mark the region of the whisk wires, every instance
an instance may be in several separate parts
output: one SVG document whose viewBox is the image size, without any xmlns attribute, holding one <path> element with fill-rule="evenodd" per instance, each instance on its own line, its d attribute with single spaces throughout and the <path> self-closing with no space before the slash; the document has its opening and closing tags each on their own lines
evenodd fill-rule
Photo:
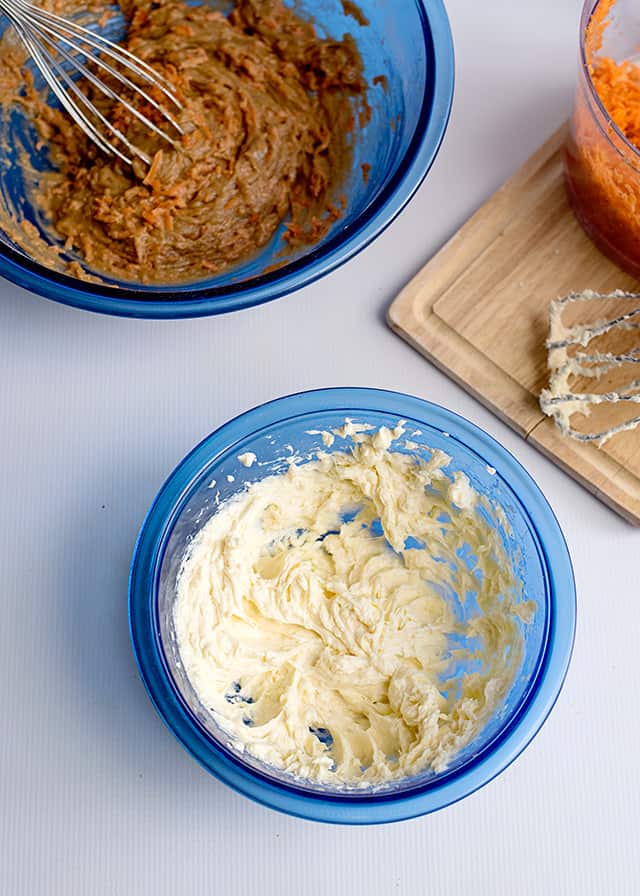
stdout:
<svg viewBox="0 0 640 896">
<path fill-rule="evenodd" d="M 632 379 L 617 389 L 598 392 L 592 389 L 579 391 L 569 388 L 570 379 L 574 377 L 593 382 L 614 371 L 633 369 L 635 364 L 640 364 L 640 346 L 620 352 L 594 350 L 591 346 L 595 339 L 616 331 L 640 330 L 640 295 L 621 291 L 605 294 L 588 291 L 581 293 L 574 293 L 550 303 L 550 336 L 546 344 L 549 351 L 550 380 L 548 389 L 542 390 L 539 403 L 544 413 L 553 418 L 562 433 L 578 441 L 603 445 L 615 435 L 640 427 L 640 414 L 606 428 L 592 432 L 581 432 L 570 424 L 575 413 L 587 415 L 598 405 L 624 405 L 631 406 L 640 404 L 640 378 Z M 616 300 L 632 306 L 630 310 L 611 318 L 598 321 L 592 325 L 578 324 L 565 326 L 561 317 L 567 306 L 576 303 L 600 302 L 604 300 Z"/>
<path fill-rule="evenodd" d="M 0 0 L 0 10 L 6 14 L 27 51 L 49 88 L 72 119 L 98 147 L 107 153 L 115 155 L 129 165 L 135 156 L 150 165 L 151 159 L 143 150 L 130 141 L 126 134 L 105 116 L 80 87 L 78 82 L 83 79 L 104 96 L 123 106 L 131 115 L 152 132 L 173 146 L 178 146 L 177 140 L 89 68 L 88 62 L 109 76 L 113 83 L 126 89 L 157 111 L 177 136 L 185 133 L 173 113 L 137 81 L 144 83 L 177 110 L 183 108 L 172 85 L 143 60 L 98 33 L 49 11 L 35 6 L 26 0 Z"/>
</svg>

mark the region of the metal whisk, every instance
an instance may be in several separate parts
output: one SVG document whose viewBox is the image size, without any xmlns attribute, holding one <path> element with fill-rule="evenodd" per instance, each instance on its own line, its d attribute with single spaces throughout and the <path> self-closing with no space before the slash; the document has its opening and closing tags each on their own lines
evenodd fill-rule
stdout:
<svg viewBox="0 0 640 896">
<path fill-rule="evenodd" d="M 156 109 L 179 135 L 183 130 L 172 114 L 159 102 L 130 78 L 132 76 L 159 90 L 170 103 L 178 109 L 182 108 L 171 84 L 146 63 L 127 50 L 89 29 L 23 0 L 0 0 L 0 9 L 9 19 L 31 58 L 51 90 L 71 118 L 98 147 L 107 153 L 115 155 L 130 165 L 134 155 L 150 165 L 151 160 L 146 153 L 134 145 L 120 129 L 110 122 L 82 91 L 75 80 L 78 74 L 106 96 L 124 106 L 132 115 L 156 134 L 176 147 L 176 141 L 96 75 L 87 65 L 89 61 Z M 129 156 L 114 144 L 114 138 L 130 152 Z M 116 63 L 120 70 L 110 63 Z"/>
</svg>

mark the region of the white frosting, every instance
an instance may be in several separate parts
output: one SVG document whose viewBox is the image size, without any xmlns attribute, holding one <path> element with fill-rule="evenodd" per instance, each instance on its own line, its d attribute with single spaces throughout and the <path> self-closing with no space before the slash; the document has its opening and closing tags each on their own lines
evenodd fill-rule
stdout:
<svg viewBox="0 0 640 896">
<path fill-rule="evenodd" d="M 463 746 L 473 740 L 508 692 L 521 661 L 521 624 L 533 616 L 534 603 L 519 601 L 520 587 L 497 531 L 485 518 L 496 511 L 475 492 L 465 473 L 443 474 L 451 458 L 435 450 L 428 461 L 388 449 L 404 432 L 403 426 L 378 430 L 348 421 L 335 435 L 355 442 L 350 449 L 327 454 L 254 484 L 221 507 L 200 532 L 182 566 L 174 615 L 183 666 L 204 707 L 210 710 L 238 748 L 295 775 L 340 785 L 378 784 L 432 769 L 440 772 Z M 483 661 L 481 670 L 465 676 L 446 693 L 452 663 L 466 654 L 458 642 L 452 647 L 450 635 L 475 636 L 474 655 Z M 460 621 L 451 593 L 475 592 L 478 609 Z M 465 544 L 477 559 L 476 575 L 455 552 Z"/>
<path fill-rule="evenodd" d="M 453 483 L 449 488 L 449 495 L 450 499 L 454 505 L 462 510 L 468 511 L 473 509 L 478 499 L 478 494 L 471 486 L 468 477 L 463 473 L 459 471 L 454 474 L 454 479 Z"/>
<path fill-rule="evenodd" d="M 241 464 L 247 468 L 250 468 L 257 461 L 257 457 L 255 453 L 251 452 L 246 452 L 238 456 L 238 460 Z"/>
<path fill-rule="evenodd" d="M 320 435 L 324 446 L 326 447 L 330 447 L 334 444 L 335 440 L 335 435 L 329 431 L 323 430 L 310 430 L 306 432 L 309 435 Z"/>
</svg>

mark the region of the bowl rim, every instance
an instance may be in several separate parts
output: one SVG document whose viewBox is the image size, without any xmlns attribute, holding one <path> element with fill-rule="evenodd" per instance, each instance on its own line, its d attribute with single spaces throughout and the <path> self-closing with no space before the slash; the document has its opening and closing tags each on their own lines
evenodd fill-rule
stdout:
<svg viewBox="0 0 640 896">
<path fill-rule="evenodd" d="M 267 402 L 232 419 L 210 434 L 182 460 L 165 482 L 144 519 L 134 549 L 129 580 L 129 625 L 134 654 L 145 688 L 161 718 L 187 751 L 210 773 L 240 793 L 260 803 L 290 815 L 323 822 L 351 824 L 374 824 L 402 820 L 426 814 L 462 799 L 492 780 L 517 758 L 534 737 L 552 710 L 566 677 L 574 643 L 576 620 L 576 597 L 574 575 L 567 545 L 557 519 L 542 492 L 516 458 L 491 436 L 459 415 L 429 401 L 401 393 L 369 388 L 328 388 L 293 394 Z M 329 410 L 354 416 L 374 412 L 420 420 L 449 434 L 495 468 L 516 496 L 535 533 L 548 586 L 549 614 L 547 636 L 535 679 L 508 725 L 474 758 L 441 779 L 402 793 L 369 794 L 358 799 L 295 790 L 265 777 L 222 750 L 194 722 L 179 699 L 156 644 L 154 619 L 156 571 L 173 513 L 210 461 L 256 431 L 290 418 Z"/>
<path fill-rule="evenodd" d="M 127 317 L 175 319 L 219 314 L 255 306 L 279 298 L 314 282 L 343 264 L 364 249 L 393 222 L 413 196 L 429 172 L 442 143 L 450 115 L 454 85 L 454 49 L 450 27 L 443 0 L 415 0 L 422 25 L 427 57 L 427 71 L 434 74 L 426 79 L 420 115 L 410 144 L 395 174 L 361 216 L 321 246 L 282 268 L 231 286 L 200 288 L 189 284 L 158 288 L 164 297 L 144 289 L 112 287 L 101 284 L 87 283 L 52 270 L 0 242 L 0 274 L 15 283 L 49 299 L 86 310 Z"/>
</svg>

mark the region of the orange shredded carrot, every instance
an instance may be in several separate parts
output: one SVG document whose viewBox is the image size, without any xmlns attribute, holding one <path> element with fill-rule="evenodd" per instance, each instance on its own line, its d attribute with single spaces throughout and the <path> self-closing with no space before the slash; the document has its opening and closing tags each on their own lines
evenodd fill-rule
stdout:
<svg viewBox="0 0 640 896">
<path fill-rule="evenodd" d="M 629 61 L 619 62 L 599 54 L 616 0 L 601 0 L 591 16 L 585 37 L 585 52 L 589 77 L 607 116 L 603 115 L 581 83 L 578 88 L 566 156 L 567 182 L 570 196 L 577 215 L 587 231 L 602 250 L 635 276 L 640 276 L 640 67 Z"/>
<path fill-rule="evenodd" d="M 602 58 L 595 63 L 591 71 L 593 82 L 599 97 L 611 118 L 630 142 L 640 149 L 640 67 L 628 61 L 618 63 L 609 58 Z"/>
<path fill-rule="evenodd" d="M 617 0 L 601 0 L 591 16 L 585 39 L 585 54 L 592 82 L 601 101 L 613 122 L 633 145 L 640 150 L 640 67 L 629 61 L 618 62 L 608 57 L 597 55 L 603 45 L 604 34 L 611 22 L 610 16 Z"/>
<path fill-rule="evenodd" d="M 157 181 L 157 175 L 163 159 L 163 152 L 160 148 L 155 154 L 150 167 L 143 181 L 145 185 L 149 186 L 153 189 L 159 188 L 159 184 Z"/>
</svg>

